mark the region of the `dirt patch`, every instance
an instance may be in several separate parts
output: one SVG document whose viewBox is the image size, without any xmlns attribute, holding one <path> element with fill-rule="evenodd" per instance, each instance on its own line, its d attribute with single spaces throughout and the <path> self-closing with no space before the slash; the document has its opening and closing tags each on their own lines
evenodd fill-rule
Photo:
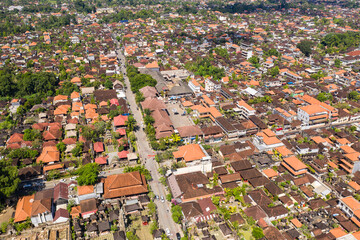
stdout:
<svg viewBox="0 0 360 240">
<path fill-rule="evenodd" d="M 4 222 L 8 222 L 13 215 L 13 214 L 15 211 L 16 210 L 12 207 L 9 207 L 7 208 L 3 211 L 1 212 L 0 217 L 0 225 Z"/>
</svg>

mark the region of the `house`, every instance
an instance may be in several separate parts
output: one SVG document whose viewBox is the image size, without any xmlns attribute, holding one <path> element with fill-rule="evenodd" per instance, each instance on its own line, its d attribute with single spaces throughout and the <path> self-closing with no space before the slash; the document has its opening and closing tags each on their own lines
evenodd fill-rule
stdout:
<svg viewBox="0 0 360 240">
<path fill-rule="evenodd" d="M 183 160 L 186 162 L 190 162 L 200 160 L 209 160 L 210 158 L 206 151 L 205 151 L 201 145 L 197 144 L 190 144 L 188 145 L 180 146 L 178 151 L 173 152 L 173 155 L 176 160 Z"/>
<path fill-rule="evenodd" d="M 241 100 L 237 102 L 236 105 L 238 109 L 234 109 L 235 112 L 239 112 L 243 117 L 248 118 L 253 115 L 255 115 L 256 111 L 256 110 L 249 105 L 243 100 Z"/>
<path fill-rule="evenodd" d="M 262 131 L 257 133 L 254 137 L 253 139 L 253 143 L 258 150 L 261 151 L 266 151 L 271 150 L 275 148 L 283 146 L 284 144 L 277 138 L 275 133 L 269 129 L 266 129 Z"/>
<path fill-rule="evenodd" d="M 316 124 L 325 123 L 327 122 L 329 118 L 329 114 L 327 110 L 318 105 L 309 105 L 302 107 L 298 108 L 298 110 L 297 115 L 298 119 L 302 121 L 304 125 L 312 125 Z"/>
<path fill-rule="evenodd" d="M 80 203 L 81 214 L 82 218 L 88 218 L 92 215 L 96 213 L 98 211 L 97 207 L 97 203 L 95 198 L 89 198 L 91 199 L 81 200 Z"/>
<path fill-rule="evenodd" d="M 296 157 L 295 156 L 291 156 L 291 157 L 284 158 L 283 162 L 281 162 L 281 165 L 293 175 L 297 176 L 303 174 L 305 174 L 307 171 L 307 166 Z"/>
<path fill-rule="evenodd" d="M 38 157 L 36 161 L 39 165 L 39 163 L 49 164 L 53 164 L 57 162 L 59 162 L 60 158 L 60 153 L 57 148 L 56 146 L 45 146 L 42 150 L 42 152 L 39 157 Z"/>
<path fill-rule="evenodd" d="M 210 78 L 206 78 L 205 81 L 205 91 L 210 92 L 219 91 L 221 88 L 221 82 L 218 82 Z"/>
<path fill-rule="evenodd" d="M 128 116 L 119 115 L 119 116 L 114 117 L 113 122 L 115 128 L 119 127 L 123 127 L 126 126 L 126 123 L 128 119 Z"/>
<path fill-rule="evenodd" d="M 77 186 L 78 200 L 78 202 L 89 199 L 96 198 L 96 193 L 94 187 L 95 186 L 90 185 L 87 185 L 83 186 Z"/>
<path fill-rule="evenodd" d="M 210 188 L 207 187 L 207 184 L 209 184 L 209 180 L 206 175 L 199 171 L 195 171 L 195 172 L 173 175 L 168 176 L 168 184 L 174 199 L 178 202 L 189 202 L 199 200 L 199 199 L 210 198 L 215 195 L 219 195 L 224 193 L 224 191 L 221 187 L 217 186 Z"/>
<path fill-rule="evenodd" d="M 104 192 L 103 197 L 106 199 L 117 198 L 125 196 L 132 196 L 137 195 L 148 192 L 145 176 L 136 171 L 137 172 L 123 173 L 124 174 L 111 175 L 103 180 L 104 186 Z"/>
<path fill-rule="evenodd" d="M 192 91 L 196 94 L 201 92 L 201 85 L 194 79 L 190 81 L 189 81 L 188 85 Z"/>
<path fill-rule="evenodd" d="M 60 182 L 54 187 L 54 193 L 53 200 L 54 198 L 54 203 L 58 205 L 63 204 L 67 204 L 68 200 L 68 185 L 66 183 Z"/>
<path fill-rule="evenodd" d="M 53 218 L 53 223 L 57 224 L 58 223 L 63 223 L 69 221 L 69 212 L 65 209 L 63 208 L 58 209 L 55 213 L 54 220 Z"/>
<path fill-rule="evenodd" d="M 55 210 L 53 202 L 53 189 L 48 189 L 35 193 L 34 198 L 34 200 L 32 204 L 31 217 L 31 221 L 33 225 L 37 227 L 40 224 L 48 222 L 52 222 L 55 211 Z"/>
<path fill-rule="evenodd" d="M 184 143 L 190 143 L 195 140 L 196 140 L 196 136 L 197 137 L 203 138 L 203 133 L 199 127 L 195 125 L 196 126 L 188 126 L 178 127 L 177 130 L 180 136 L 184 141 Z"/>
<path fill-rule="evenodd" d="M 14 217 L 14 222 L 16 223 L 25 221 L 26 219 L 31 217 L 32 207 L 32 205 L 34 201 L 34 195 L 27 195 L 29 196 L 25 196 L 19 199 L 16 206 L 16 209 Z"/>
</svg>

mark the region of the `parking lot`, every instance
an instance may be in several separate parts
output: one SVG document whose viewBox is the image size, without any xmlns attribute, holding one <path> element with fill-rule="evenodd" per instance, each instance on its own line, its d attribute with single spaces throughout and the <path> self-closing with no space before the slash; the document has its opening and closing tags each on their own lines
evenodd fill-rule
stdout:
<svg viewBox="0 0 360 240">
<path fill-rule="evenodd" d="M 167 109 L 170 115 L 170 118 L 173 124 L 175 129 L 179 127 L 194 125 L 189 115 L 186 114 L 185 109 L 182 109 L 179 102 L 169 102 L 166 104 L 167 108 Z M 182 114 L 185 112 L 185 115 Z"/>
</svg>

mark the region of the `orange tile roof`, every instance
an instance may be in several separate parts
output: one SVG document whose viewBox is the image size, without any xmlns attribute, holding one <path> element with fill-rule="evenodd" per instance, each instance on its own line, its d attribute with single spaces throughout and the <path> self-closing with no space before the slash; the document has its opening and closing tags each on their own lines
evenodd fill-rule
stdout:
<svg viewBox="0 0 360 240">
<path fill-rule="evenodd" d="M 19 199 L 17 204 L 15 213 L 14 222 L 20 222 L 25 221 L 28 217 L 31 218 L 32 204 L 34 200 L 34 195 L 28 195 L 30 196 L 25 196 Z"/>
<path fill-rule="evenodd" d="M 42 153 L 40 155 L 37 159 L 36 162 L 38 163 L 42 162 L 44 163 L 55 162 L 59 161 L 60 155 L 60 154 L 56 146 L 47 146 L 42 149 Z"/>
<path fill-rule="evenodd" d="M 339 238 L 346 235 L 346 232 L 339 227 L 337 228 L 331 229 L 330 232 L 335 238 Z"/>
<path fill-rule="evenodd" d="M 43 172 L 46 172 L 52 170 L 58 169 L 62 169 L 64 165 L 65 164 L 59 163 L 55 164 L 53 164 L 44 166 L 43 168 Z"/>
<path fill-rule="evenodd" d="M 187 162 L 197 160 L 199 160 L 206 156 L 199 145 L 197 144 L 188 144 L 190 145 L 180 146 L 178 151 L 174 152 L 173 153 L 174 157 L 178 159 L 178 158 L 182 158 Z"/>
<path fill-rule="evenodd" d="M 271 168 L 263 170 L 263 174 L 264 174 L 269 178 L 274 178 L 272 177 L 278 176 L 278 174 L 274 169 Z"/>
<path fill-rule="evenodd" d="M 79 186 L 77 187 L 78 193 L 79 196 L 93 193 L 94 191 L 94 186 L 90 185 L 85 185 L 87 186 Z"/>
<path fill-rule="evenodd" d="M 298 228 L 299 228 L 303 225 L 302 224 L 297 218 L 293 218 L 291 221 L 291 224 L 292 222 L 294 226 Z"/>
<path fill-rule="evenodd" d="M 345 204 L 354 212 L 358 210 L 360 210 L 360 202 L 356 200 L 353 196 L 350 196 L 346 197 L 339 199 Z"/>
<path fill-rule="evenodd" d="M 288 164 L 290 166 L 295 170 L 297 171 L 300 170 L 305 169 L 308 167 L 296 157 L 294 156 L 290 156 L 292 157 L 284 158 L 284 162 Z"/>
<path fill-rule="evenodd" d="M 359 191 L 360 189 L 360 185 L 353 181 L 351 181 L 347 184 L 355 190 L 355 191 Z"/>
</svg>

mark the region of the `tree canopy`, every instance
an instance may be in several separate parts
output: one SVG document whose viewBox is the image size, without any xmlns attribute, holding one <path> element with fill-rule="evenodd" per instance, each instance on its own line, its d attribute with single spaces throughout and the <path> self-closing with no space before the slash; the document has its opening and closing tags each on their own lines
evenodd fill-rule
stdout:
<svg viewBox="0 0 360 240">
<path fill-rule="evenodd" d="M 13 193 L 14 193 L 17 188 L 19 183 L 20 183 L 20 179 L 18 177 L 18 171 L 16 166 L 12 166 L 10 160 L 7 160 L 4 159 L 0 160 L 0 204 L 2 205 L 4 200 L 9 197 Z"/>
<path fill-rule="evenodd" d="M 96 163 L 89 163 L 81 167 L 77 170 L 77 174 L 80 176 L 77 179 L 78 183 L 80 186 L 87 185 L 94 185 L 98 180 L 99 169 L 100 169 L 99 165 Z"/>
<path fill-rule="evenodd" d="M 32 73 L 34 72 L 20 73 L 15 73 L 14 69 L 6 67 L 2 70 L 0 70 L 0 96 L 7 97 L 19 96 L 23 97 L 27 95 L 31 95 L 36 93 L 41 94 L 46 94 L 50 92 L 55 92 L 57 85 L 58 87 L 59 81 L 53 73 L 45 72 L 40 72 Z"/>
<path fill-rule="evenodd" d="M 349 32 L 341 33 L 330 33 L 325 36 L 320 42 L 322 46 L 326 47 L 331 48 L 335 47 L 345 51 L 346 50 L 351 47 L 355 47 L 359 46 L 360 42 L 360 32 L 353 32 L 347 31 Z"/>
<path fill-rule="evenodd" d="M 128 75 L 131 86 L 131 90 L 135 93 L 137 93 L 139 90 L 140 89 L 146 86 L 150 86 L 155 87 L 157 83 L 157 81 L 149 75 L 147 74 L 141 74 L 136 67 L 132 66 L 128 66 L 127 69 L 127 75 Z"/>
<path fill-rule="evenodd" d="M 297 48 L 301 49 L 300 50 L 304 55 L 308 57 L 310 56 L 312 52 L 312 48 L 314 44 L 312 41 L 308 40 L 302 40 L 301 42 L 297 44 Z"/>
</svg>

